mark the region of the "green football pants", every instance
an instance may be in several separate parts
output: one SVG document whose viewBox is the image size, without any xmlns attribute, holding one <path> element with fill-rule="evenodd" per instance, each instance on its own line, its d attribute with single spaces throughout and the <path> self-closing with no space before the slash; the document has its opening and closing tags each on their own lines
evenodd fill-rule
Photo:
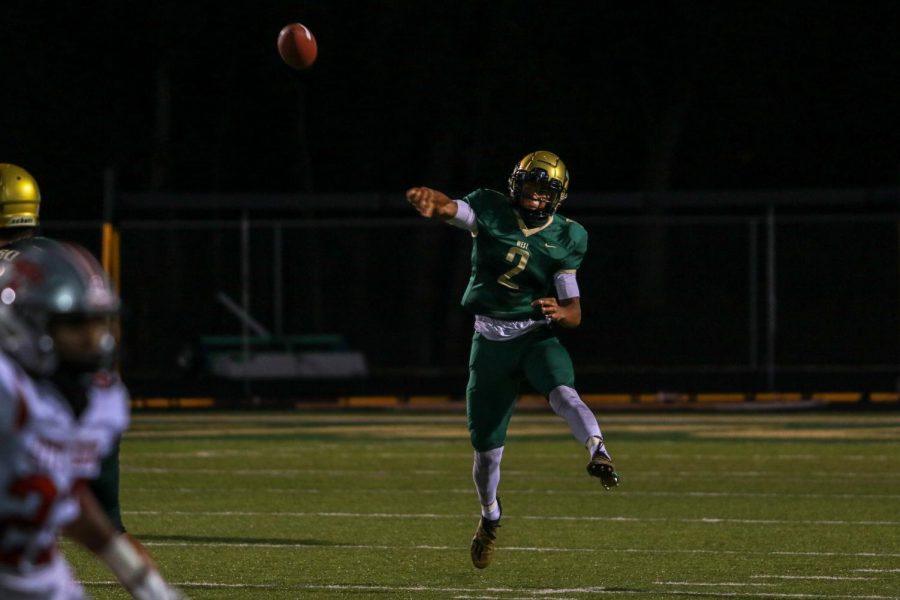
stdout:
<svg viewBox="0 0 900 600">
<path fill-rule="evenodd" d="M 120 441 L 116 441 L 109 454 L 102 460 L 100 472 L 98 478 L 89 482 L 89 487 L 96 497 L 104 511 L 119 532 L 124 532 L 125 528 L 122 522 L 119 498 L 119 459 Z"/>
<path fill-rule="evenodd" d="M 533 388 L 546 397 L 555 388 L 562 385 L 574 387 L 574 370 L 569 353 L 549 328 L 541 328 L 517 338 L 505 341 L 490 341 L 477 332 L 473 335 L 469 363 L 469 378 L 466 392 L 468 425 L 472 446 L 479 451 L 487 451 L 504 445 L 507 429 L 522 383 L 527 380 Z"/>
</svg>

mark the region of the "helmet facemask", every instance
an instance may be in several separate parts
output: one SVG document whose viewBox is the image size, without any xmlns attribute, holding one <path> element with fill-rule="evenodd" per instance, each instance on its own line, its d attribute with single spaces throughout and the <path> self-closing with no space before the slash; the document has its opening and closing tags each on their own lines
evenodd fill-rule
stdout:
<svg viewBox="0 0 900 600">
<path fill-rule="evenodd" d="M 113 367 L 116 343 L 111 331 L 109 317 L 101 314 L 72 313 L 51 316 L 47 325 L 48 335 L 51 339 L 59 368 L 64 368 L 70 372 L 94 372 L 100 369 L 109 369 Z"/>
</svg>

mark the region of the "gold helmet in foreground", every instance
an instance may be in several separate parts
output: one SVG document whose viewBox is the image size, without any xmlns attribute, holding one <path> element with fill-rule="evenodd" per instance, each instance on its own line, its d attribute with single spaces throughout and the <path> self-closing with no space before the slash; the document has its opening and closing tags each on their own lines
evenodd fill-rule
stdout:
<svg viewBox="0 0 900 600">
<path fill-rule="evenodd" d="M 25 169 L 9 163 L 0 163 L 0 228 L 35 227 L 39 224 L 40 191 L 36 181 Z"/>
<path fill-rule="evenodd" d="M 536 151 L 527 155 L 516 164 L 508 181 L 510 194 L 515 204 L 521 210 L 519 203 L 523 184 L 530 181 L 538 184 L 542 192 L 548 192 L 549 200 L 544 208 L 528 212 L 526 222 L 542 222 L 555 213 L 560 204 L 566 199 L 569 183 L 569 174 L 563 161 L 554 153 L 547 151 Z"/>
</svg>

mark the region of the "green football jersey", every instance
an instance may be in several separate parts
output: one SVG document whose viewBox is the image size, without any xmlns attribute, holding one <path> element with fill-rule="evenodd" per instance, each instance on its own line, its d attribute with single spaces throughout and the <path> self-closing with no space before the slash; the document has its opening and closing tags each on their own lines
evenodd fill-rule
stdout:
<svg viewBox="0 0 900 600">
<path fill-rule="evenodd" d="M 530 303 L 539 298 L 555 296 L 554 275 L 560 272 L 574 273 L 580 266 L 587 248 L 588 232 L 579 224 L 556 213 L 545 225 L 528 229 L 506 195 L 492 190 L 478 189 L 462 199 L 475 211 L 477 230 L 473 232 L 472 267 L 471 276 L 461 302 L 462 306 L 472 313 L 505 320 L 520 320 L 530 318 L 541 318 L 541 311 Z"/>
</svg>

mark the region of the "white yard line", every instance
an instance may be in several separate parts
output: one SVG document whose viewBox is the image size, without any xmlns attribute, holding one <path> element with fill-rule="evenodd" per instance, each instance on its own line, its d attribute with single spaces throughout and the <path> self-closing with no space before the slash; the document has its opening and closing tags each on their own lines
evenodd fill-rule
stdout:
<svg viewBox="0 0 900 600">
<path fill-rule="evenodd" d="M 652 583 L 656 585 L 677 586 L 686 586 L 709 587 L 713 586 L 732 587 L 754 586 L 757 587 L 770 587 L 776 585 L 771 583 L 736 582 L 697 582 L 675 581 L 655 581 Z"/>
<path fill-rule="evenodd" d="M 749 555 L 760 556 L 812 556 L 835 557 L 892 558 L 900 557 L 900 553 L 839 552 L 771 551 L 755 551 L 733 550 L 614 548 L 606 546 L 602 548 L 538 547 L 504 546 L 503 551 L 545 553 L 590 553 L 613 552 L 643 554 L 690 554 L 699 555 L 708 554 L 745 556 Z M 428 545 L 339 544 L 326 545 L 314 543 L 239 542 L 187 541 L 142 540 L 142 544 L 149 547 L 209 547 L 242 548 L 299 549 L 319 550 L 344 549 L 377 550 L 405 549 L 447 551 L 465 551 L 468 546 Z"/>
<path fill-rule="evenodd" d="M 554 516 L 522 515 L 510 518 L 529 520 L 589 522 L 667 522 L 717 524 L 803 525 L 893 526 L 900 526 L 900 521 L 798 520 L 764 519 L 744 519 L 713 517 L 684 518 L 611 516 Z M 406 513 L 385 513 L 333 512 L 235 511 L 151 511 L 131 510 L 123 513 L 133 515 L 144 515 L 231 516 L 253 516 L 296 517 L 300 518 L 311 517 L 413 519 L 458 519 L 472 517 L 468 514 Z"/>
<path fill-rule="evenodd" d="M 360 488 L 330 488 L 326 490 L 302 487 L 290 488 L 230 487 L 226 488 L 192 487 L 167 488 L 167 491 L 182 493 L 207 493 L 218 490 L 232 492 L 287 494 L 345 494 L 349 492 L 358 493 L 363 490 L 366 494 L 429 495 L 446 495 L 450 494 L 473 495 L 475 490 L 469 488 L 421 489 L 412 488 L 396 489 L 377 488 L 360 490 Z M 716 498 L 821 498 L 873 500 L 900 499 L 900 494 L 807 493 L 749 492 L 665 492 L 643 491 L 622 491 L 617 489 L 614 496 L 661 497 Z M 594 496 L 606 497 L 610 492 L 601 489 L 595 490 L 520 489 L 506 488 L 506 494 L 527 495 Z M 157 487 L 140 487 L 122 486 L 132 492 L 156 493 L 161 490 Z"/>
<path fill-rule="evenodd" d="M 884 569 L 861 568 L 859 569 L 852 569 L 853 572 L 878 573 L 900 573 L 900 568 Z"/>
<path fill-rule="evenodd" d="M 805 576 L 799 575 L 752 575 L 750 579 L 771 579 L 794 580 L 823 580 L 846 581 L 871 581 L 874 579 L 870 577 L 842 576 L 834 576 L 812 575 Z"/>
<path fill-rule="evenodd" d="M 722 590 L 710 591 L 695 591 L 680 589 L 627 590 L 609 589 L 601 587 L 569 588 L 527 588 L 519 589 L 503 587 L 474 588 L 470 587 L 404 586 L 341 584 L 234 584 L 203 581 L 172 581 L 173 584 L 185 590 L 195 589 L 250 589 L 314 591 L 398 593 L 437 593 L 478 594 L 474 596 L 455 596 L 459 598 L 494 598 L 483 594 L 529 594 L 525 596 L 495 596 L 507 600 L 518 598 L 531 599 L 551 596 L 555 600 L 564 600 L 558 594 L 593 595 L 623 595 L 628 596 L 639 595 L 668 596 L 741 597 L 812 598 L 822 600 L 900 600 L 899 596 L 867 595 L 825 595 L 817 593 L 799 593 L 755 592 L 744 590 L 736 593 Z M 120 583 L 112 581 L 99 581 L 95 582 L 81 582 L 88 587 L 118 587 Z M 707 585 L 687 582 L 656 582 L 657 585 Z M 734 584 L 708 584 L 726 586 Z"/>
<path fill-rule="evenodd" d="M 376 475 L 380 477 L 397 473 L 396 471 L 380 470 L 376 471 L 355 469 L 326 469 L 304 468 L 274 469 L 185 468 L 135 466 L 126 464 L 121 467 L 122 472 L 152 474 L 208 474 L 238 476 L 258 476 L 265 475 L 282 477 L 287 475 L 294 476 L 304 474 L 324 474 L 343 475 L 352 474 L 356 477 Z M 711 473 L 707 470 L 687 471 L 654 471 L 640 470 L 630 474 L 629 479 L 634 481 L 655 480 L 662 478 L 679 478 L 694 477 L 705 480 L 709 478 Z M 737 478 L 766 478 L 770 481 L 795 481 L 796 477 L 786 476 L 773 476 L 773 472 L 764 470 L 742 471 L 728 470 L 730 471 L 713 473 L 718 477 Z M 873 471 L 869 472 L 854 471 L 839 473 L 841 480 L 868 479 L 900 479 L 900 472 Z M 533 470 L 528 471 L 513 469 L 507 469 L 504 474 L 527 476 L 532 479 L 551 480 L 566 479 L 565 475 L 561 476 Z M 400 474 L 449 474 L 456 473 L 457 469 L 448 468 L 444 469 L 406 469 Z M 839 475 L 835 472 L 827 471 L 804 471 L 803 478 L 833 479 Z"/>
</svg>

